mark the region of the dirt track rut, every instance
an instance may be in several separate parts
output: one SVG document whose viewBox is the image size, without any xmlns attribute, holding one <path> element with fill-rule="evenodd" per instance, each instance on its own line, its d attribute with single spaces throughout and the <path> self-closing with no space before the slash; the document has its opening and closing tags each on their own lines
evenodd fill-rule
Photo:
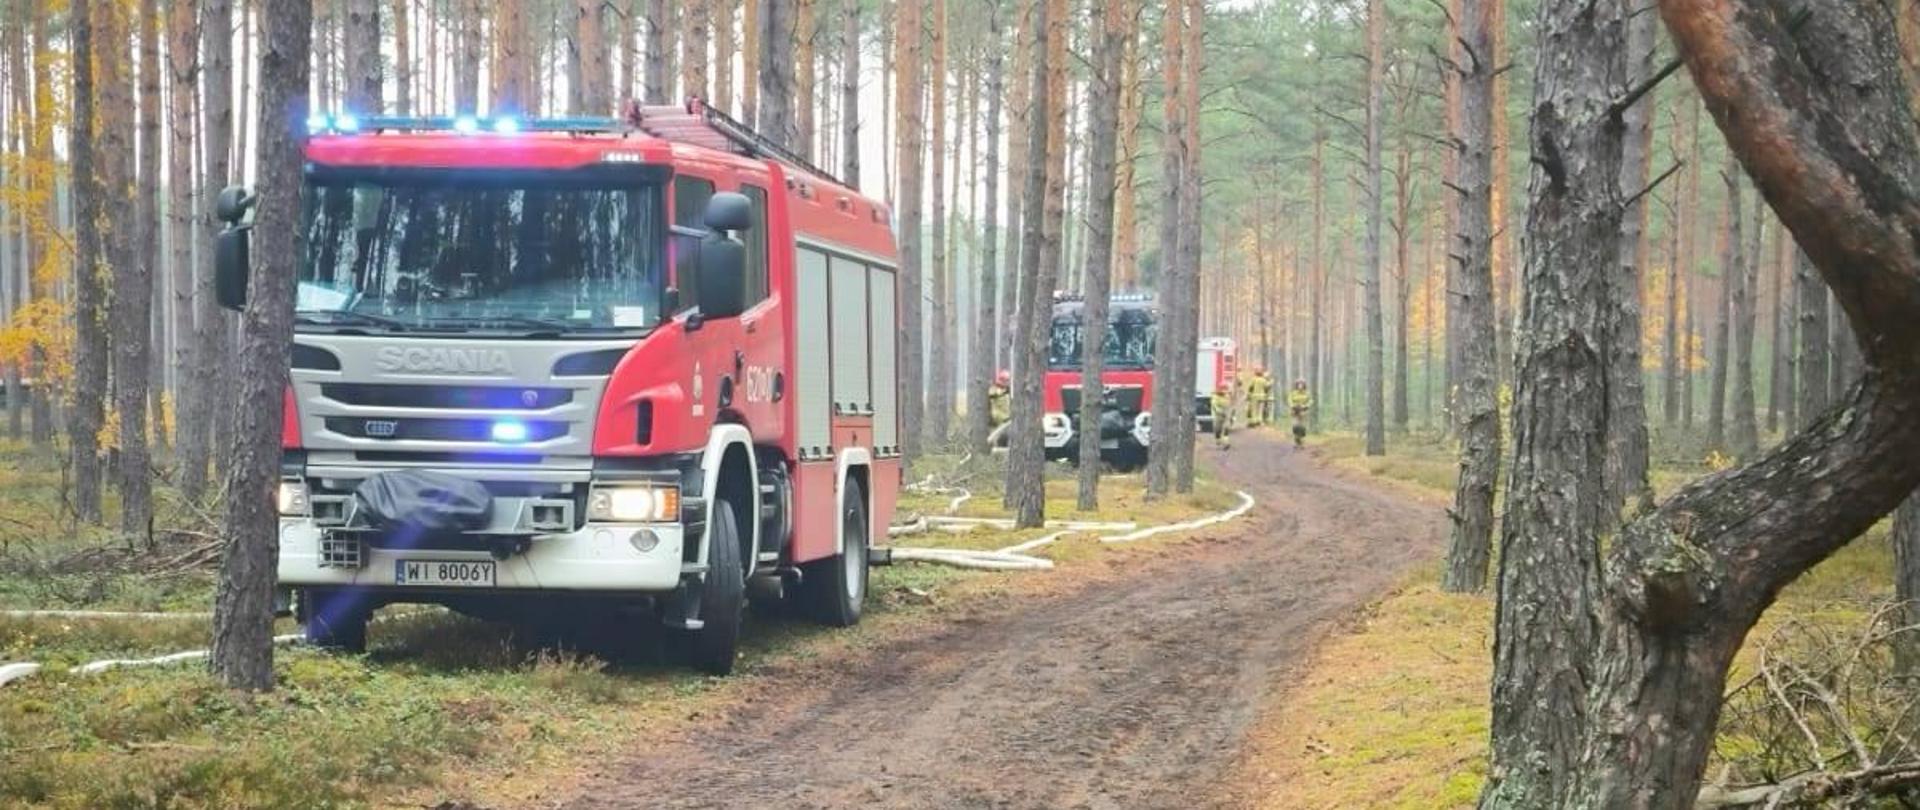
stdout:
<svg viewBox="0 0 1920 810">
<path fill-rule="evenodd" d="M 1343 616 L 1399 581 L 1410 567 L 1435 555 L 1444 536 L 1439 510 L 1333 474 L 1273 437 L 1243 435 L 1234 450 L 1202 459 L 1260 500 L 1249 515 L 1115 573 L 1094 575 L 1087 584 L 1028 603 L 993 605 L 852 662 L 839 678 L 772 673 L 763 693 L 772 697 L 668 739 L 648 741 L 593 778 L 564 806 L 576 808 L 681 807 L 1114 808 L 1189 807 L 1228 804 L 1221 787 L 1248 728 L 1312 645 Z"/>
</svg>

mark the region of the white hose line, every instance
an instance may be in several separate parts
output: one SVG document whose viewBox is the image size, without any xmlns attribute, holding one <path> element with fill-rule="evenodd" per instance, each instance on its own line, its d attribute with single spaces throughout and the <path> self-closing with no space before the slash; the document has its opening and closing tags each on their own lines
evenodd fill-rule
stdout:
<svg viewBox="0 0 1920 810">
<path fill-rule="evenodd" d="M 1038 547 L 1050 544 L 1067 535 L 1074 533 L 1073 530 L 1062 530 L 1041 537 L 999 550 L 998 553 L 1005 554 L 1020 554 Z"/>
<path fill-rule="evenodd" d="M 84 664 L 72 669 L 74 673 L 84 675 L 97 674 L 111 669 L 152 666 L 204 659 L 210 654 L 210 650 L 200 649 L 180 652 L 142 659 L 105 659 Z M 33 661 L 0 665 L 0 687 L 43 671 L 43 666 Z M 277 645 L 298 642 L 304 637 L 299 634 L 287 634 L 273 637 L 272 642 Z"/>
<path fill-rule="evenodd" d="M 120 619 L 153 620 L 209 619 L 213 615 L 209 612 L 127 612 L 84 610 L 0 610 L 0 617 L 19 619 Z"/>
<path fill-rule="evenodd" d="M 1073 531 L 1130 531 L 1139 527 L 1135 522 L 1101 522 L 1058 520 L 1050 520 L 1043 523 L 1043 528 Z M 986 518 L 933 516 L 924 519 L 933 527 L 954 526 L 985 527 L 1005 530 L 1015 528 L 1015 523 L 1012 519 L 1002 518 Z"/>
<path fill-rule="evenodd" d="M 911 561 L 942 564 L 956 567 L 983 570 L 1045 570 L 1055 567 L 1052 561 L 1023 555 L 981 550 L 935 548 L 907 548 L 895 547 L 891 551 L 893 561 Z"/>
<path fill-rule="evenodd" d="M 961 487 L 959 495 L 950 501 L 946 510 L 948 514 L 952 514 L 965 502 L 973 497 L 973 492 Z"/>
<path fill-rule="evenodd" d="M 1104 543 L 1114 543 L 1131 542 L 1166 533 L 1189 531 L 1229 521 L 1239 517 L 1251 509 L 1255 504 L 1255 498 L 1243 491 L 1238 491 L 1239 505 L 1221 513 L 1186 522 L 1147 528 L 1121 535 L 1105 536 L 1099 539 Z"/>
</svg>

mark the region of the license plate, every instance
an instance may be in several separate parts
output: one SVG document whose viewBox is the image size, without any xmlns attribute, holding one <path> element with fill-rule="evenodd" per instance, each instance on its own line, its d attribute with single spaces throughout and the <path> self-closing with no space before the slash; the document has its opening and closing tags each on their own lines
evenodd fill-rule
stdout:
<svg viewBox="0 0 1920 810">
<path fill-rule="evenodd" d="M 395 564 L 395 585 L 457 587 L 491 587 L 495 585 L 496 563 L 492 561 L 438 561 L 398 560 Z"/>
</svg>

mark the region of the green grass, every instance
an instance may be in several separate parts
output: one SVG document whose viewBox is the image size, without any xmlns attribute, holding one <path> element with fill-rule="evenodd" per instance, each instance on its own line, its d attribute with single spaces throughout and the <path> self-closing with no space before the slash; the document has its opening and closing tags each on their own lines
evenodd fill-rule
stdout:
<svg viewBox="0 0 1920 810">
<path fill-rule="evenodd" d="M 1472 807 L 1484 777 L 1493 608 L 1491 596 L 1440 593 L 1437 565 L 1418 572 L 1403 589 L 1375 604 L 1350 632 L 1327 642 L 1280 706 L 1261 725 L 1246 777 L 1258 784 L 1264 808 L 1375 807 L 1412 808 Z M 1893 562 L 1885 525 L 1863 535 L 1787 587 L 1750 637 L 1750 647 L 1736 660 L 1732 681 L 1739 681 L 1752 656 L 1751 640 L 1765 638 L 1768 628 L 1789 616 L 1837 629 L 1856 627 L 1876 604 L 1891 597 Z M 1452 495 L 1457 466 L 1451 445 L 1429 436 L 1391 436 L 1387 457 L 1364 457 L 1358 435 L 1334 432 L 1310 447 L 1327 463 L 1401 484 L 1438 499 Z M 1698 439 L 1665 435 L 1656 439 L 1652 483 L 1658 496 L 1667 495 L 1723 463 L 1707 457 Z"/>
<path fill-rule="evenodd" d="M 370 628 L 368 654 L 335 657 L 296 647 L 277 651 L 277 690 L 257 697 L 223 690 L 197 662 L 78 676 L 69 669 L 85 661 L 204 648 L 207 620 L 0 619 L 0 660 L 36 659 L 50 665 L 43 674 L 9 685 L 0 696 L 0 806 L 64 808 L 171 807 L 339 807 L 470 799 L 510 807 L 563 788 L 568 772 L 596 759 L 578 753 L 615 751 L 641 729 L 653 735 L 750 695 L 756 672 L 837 661 L 875 647 L 948 610 L 977 600 L 1003 598 L 1020 576 L 908 564 L 874 569 L 866 618 L 852 630 L 831 630 L 801 621 L 754 615 L 734 679 L 708 679 L 675 662 L 657 630 L 604 623 L 592 637 L 558 636 L 471 620 L 438 609 L 390 608 Z M 208 609 L 205 586 L 157 586 L 131 569 L 142 558 L 108 555 L 85 576 L 110 583 L 89 594 L 65 595 L 34 589 L 27 560 L 43 568 L 83 550 L 120 547 L 110 536 L 37 541 L 0 562 L 0 606 Z M 1048 511 L 1056 517 L 1153 522 L 1186 519 L 1231 505 L 1232 494 L 1204 478 L 1193 495 L 1145 502 L 1138 478 L 1109 477 L 1102 486 L 1103 510 L 1089 515 L 1075 511 L 1072 471 L 1049 470 Z M 978 460 L 974 471 L 952 459 L 934 458 L 921 467 L 972 476 L 978 493 L 963 513 L 999 517 L 999 475 Z M 965 535 L 927 534 L 901 542 L 1000 548 L 1037 533 L 985 530 Z M 1044 551 L 1069 567 L 1105 551 L 1089 534 Z M 948 498 L 905 498 L 901 510 L 943 511 Z M 16 496 L 0 490 L 0 510 Z M 17 460 L 0 451 L 0 466 Z"/>
</svg>

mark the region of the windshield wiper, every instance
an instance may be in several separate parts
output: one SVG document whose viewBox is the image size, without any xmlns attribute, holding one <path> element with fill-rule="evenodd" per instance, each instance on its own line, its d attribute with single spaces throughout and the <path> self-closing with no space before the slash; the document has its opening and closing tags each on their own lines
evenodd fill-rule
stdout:
<svg viewBox="0 0 1920 810">
<path fill-rule="evenodd" d="M 295 311 L 296 321 L 333 326 L 352 325 L 375 326 L 396 331 L 406 331 L 412 327 L 408 324 L 396 319 L 348 310 L 305 309 Z"/>
</svg>

